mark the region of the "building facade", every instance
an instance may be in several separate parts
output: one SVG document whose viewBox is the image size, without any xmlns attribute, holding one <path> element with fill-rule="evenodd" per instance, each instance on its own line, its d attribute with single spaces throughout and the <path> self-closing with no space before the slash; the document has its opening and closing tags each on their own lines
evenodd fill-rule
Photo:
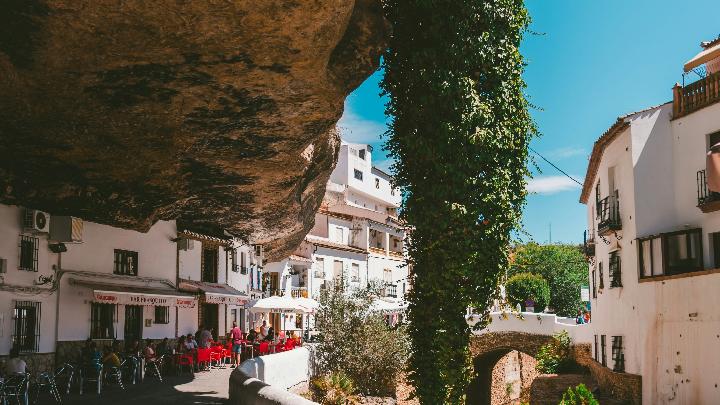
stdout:
<svg viewBox="0 0 720 405">
<path fill-rule="evenodd" d="M 591 300 L 593 312 L 593 355 L 597 362 L 618 372 L 637 374 L 642 377 L 642 403 L 647 404 L 712 404 L 720 398 L 720 354 L 716 349 L 720 344 L 720 318 L 717 314 L 720 295 L 720 195 L 707 187 L 718 169 L 712 162 L 712 147 L 720 141 L 720 75 L 712 73 L 698 81 L 685 86 L 675 85 L 673 102 L 623 116 L 594 144 L 580 201 L 587 205 L 588 234 L 586 248 L 590 260 Z"/>
<path fill-rule="evenodd" d="M 223 339 L 234 321 L 247 328 L 246 307 L 249 301 L 260 293 L 259 273 L 262 269 L 262 247 L 245 244 L 227 235 L 212 236 L 177 227 L 176 221 L 158 221 L 145 233 L 105 225 L 16 206 L 0 205 L 0 356 L 6 355 L 13 346 L 18 347 L 34 371 L 52 369 L 56 363 L 75 359 L 84 340 L 91 337 L 102 346 L 116 340 L 127 343 L 143 339 L 174 339 L 181 335 L 196 332 L 201 325 L 213 330 L 216 337 Z"/>
<path fill-rule="evenodd" d="M 409 272 L 403 246 L 406 238 L 406 229 L 397 217 L 402 195 L 392 186 L 390 176 L 372 164 L 372 148 L 368 145 L 342 142 L 337 165 L 331 176 L 321 210 L 315 215 L 315 224 L 295 254 L 280 262 L 271 263 L 266 266 L 266 286 L 270 294 L 299 296 L 318 299 L 321 292 L 331 282 L 339 282 L 351 289 L 365 286 L 370 282 L 379 283 L 384 286 L 381 308 L 386 312 L 389 322 L 394 323 L 401 320 L 406 306 L 405 295 L 409 290 L 408 276 Z M 301 325 L 312 325 L 311 319 L 285 321 L 271 317 L 272 324 L 283 329 L 300 329 Z"/>
</svg>

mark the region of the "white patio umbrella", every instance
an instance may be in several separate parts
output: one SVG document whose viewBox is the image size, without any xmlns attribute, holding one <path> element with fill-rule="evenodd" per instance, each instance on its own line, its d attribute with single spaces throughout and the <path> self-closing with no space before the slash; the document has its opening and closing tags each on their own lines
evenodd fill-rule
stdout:
<svg viewBox="0 0 720 405">
<path fill-rule="evenodd" d="M 260 299 L 254 302 L 250 303 L 248 310 L 251 312 L 287 311 L 290 312 L 308 312 L 305 308 L 301 306 L 297 299 L 287 296 L 271 296 L 271 297 Z"/>
</svg>

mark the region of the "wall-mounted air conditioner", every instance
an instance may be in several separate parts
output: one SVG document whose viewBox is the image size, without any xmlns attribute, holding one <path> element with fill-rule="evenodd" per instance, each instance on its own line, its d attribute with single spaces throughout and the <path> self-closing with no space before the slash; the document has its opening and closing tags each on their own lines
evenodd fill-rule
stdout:
<svg viewBox="0 0 720 405">
<path fill-rule="evenodd" d="M 182 238 L 178 240 L 178 248 L 181 250 L 185 250 L 185 251 L 194 249 L 194 239 Z"/>
<path fill-rule="evenodd" d="M 83 240 L 83 231 L 84 227 L 83 220 L 80 218 L 68 216 L 54 216 L 53 214 L 50 229 L 50 239 L 57 242 L 66 243 L 81 243 Z"/>
<path fill-rule="evenodd" d="M 36 233 L 48 233 L 50 228 L 50 215 L 45 212 L 37 210 L 25 209 L 23 216 L 23 227 L 25 231 Z"/>
</svg>

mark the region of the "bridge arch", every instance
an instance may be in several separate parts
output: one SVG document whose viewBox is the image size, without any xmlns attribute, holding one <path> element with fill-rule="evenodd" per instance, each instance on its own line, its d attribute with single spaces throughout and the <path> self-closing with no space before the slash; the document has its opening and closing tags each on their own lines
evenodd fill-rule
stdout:
<svg viewBox="0 0 720 405">
<path fill-rule="evenodd" d="M 551 335 L 509 331 L 489 332 L 471 336 L 470 348 L 473 361 L 473 379 L 467 389 L 467 405 L 491 405 L 493 369 L 500 359 L 514 350 L 528 355 L 532 357 L 536 357 L 542 346 L 552 342 L 553 338 Z"/>
</svg>

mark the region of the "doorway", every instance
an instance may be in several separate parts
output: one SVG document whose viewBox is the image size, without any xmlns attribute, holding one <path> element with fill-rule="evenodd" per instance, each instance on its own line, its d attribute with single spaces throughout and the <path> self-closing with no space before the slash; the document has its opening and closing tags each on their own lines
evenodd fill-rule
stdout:
<svg viewBox="0 0 720 405">
<path fill-rule="evenodd" d="M 273 327 L 274 330 L 276 334 L 280 332 L 282 330 L 281 327 L 281 322 L 282 314 L 278 313 L 270 313 L 269 316 L 269 326 Z"/>
<path fill-rule="evenodd" d="M 128 344 L 136 340 L 140 341 L 142 339 L 143 321 L 143 306 L 133 305 L 125 305 L 125 312 L 124 339 L 127 345 Z"/>
<path fill-rule="evenodd" d="M 202 314 L 201 312 L 202 327 L 206 328 L 212 332 L 213 338 L 216 341 L 218 337 L 219 317 L 218 313 L 219 309 L 218 304 L 212 304 L 204 303 L 201 308 Z"/>
</svg>

